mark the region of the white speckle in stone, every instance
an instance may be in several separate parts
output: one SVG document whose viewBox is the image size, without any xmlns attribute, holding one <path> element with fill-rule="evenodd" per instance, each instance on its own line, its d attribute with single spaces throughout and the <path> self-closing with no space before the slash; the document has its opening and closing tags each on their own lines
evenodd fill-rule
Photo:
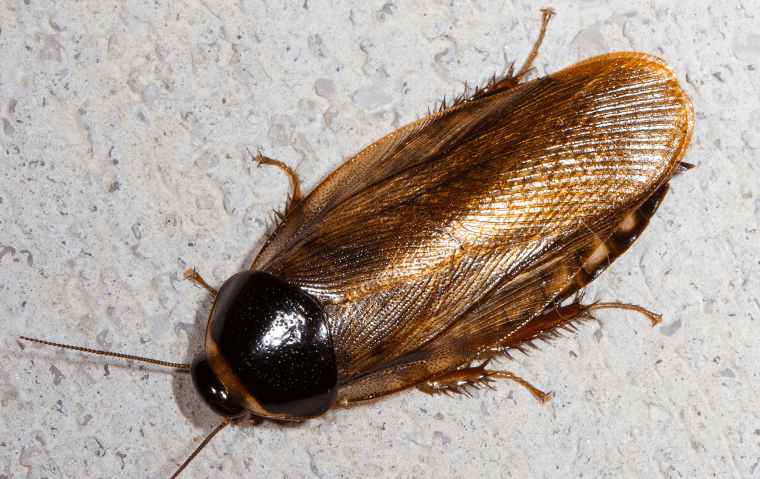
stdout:
<svg viewBox="0 0 760 479">
<path fill-rule="evenodd" d="M 691 444 L 691 446 L 695 451 L 700 452 L 706 452 L 704 445 L 700 442 L 692 439 Z"/>
<path fill-rule="evenodd" d="M 588 28 L 579 32 L 575 37 L 571 43 L 571 46 L 577 48 L 579 53 L 582 58 L 587 58 L 602 54 L 609 52 L 609 48 L 606 44 L 604 37 L 598 29 L 594 28 Z"/>
<path fill-rule="evenodd" d="M 60 370 L 53 365 L 51 364 L 49 370 L 53 375 L 53 384 L 56 386 L 60 384 L 62 380 L 65 376 Z"/>
<path fill-rule="evenodd" d="M 89 332 L 93 331 L 97 324 L 97 319 L 91 314 L 85 314 L 80 320 L 78 326 L 80 330 L 85 332 Z"/>
<path fill-rule="evenodd" d="M 415 431 L 408 434 L 408 439 L 413 442 L 417 444 L 422 446 L 429 447 L 432 445 L 432 441 L 427 437 L 423 431 Z"/>
<path fill-rule="evenodd" d="M 145 87 L 142 93 L 143 99 L 146 105 L 152 109 L 157 109 L 160 105 L 160 93 L 157 87 L 154 83 L 150 83 L 149 85 Z"/>
<path fill-rule="evenodd" d="M 117 146 L 113 146 L 109 151 L 109 155 L 112 159 L 114 161 L 118 163 L 119 159 L 123 157 L 123 153 L 121 149 Z"/>
<path fill-rule="evenodd" d="M 325 112 L 323 116 L 324 116 L 325 123 L 327 126 L 332 128 L 332 124 L 333 120 L 337 117 L 340 112 L 337 108 L 331 108 L 326 111 Z"/>
<path fill-rule="evenodd" d="M 378 465 L 369 463 L 363 466 L 363 474 L 367 477 L 383 477 L 383 473 L 384 469 Z"/>
<path fill-rule="evenodd" d="M 0 404 L 4 407 L 8 407 L 7 401 L 14 400 L 19 397 L 19 392 L 17 388 L 10 382 L 10 376 L 5 370 L 0 370 Z"/>
<path fill-rule="evenodd" d="M 354 102 L 366 111 L 371 111 L 386 103 L 390 102 L 392 100 L 392 96 L 383 92 L 370 87 L 362 87 L 355 92 L 353 96 Z"/>
<path fill-rule="evenodd" d="M 311 35 L 307 38 L 307 41 L 309 48 L 312 52 L 320 57 L 325 57 L 321 47 L 323 42 L 321 36 L 317 34 Z"/>
<path fill-rule="evenodd" d="M 268 134 L 268 138 L 277 146 L 287 146 L 291 144 L 291 140 L 288 131 L 284 125 L 278 123 L 273 125 L 270 129 Z"/>
<path fill-rule="evenodd" d="M 166 333 L 170 331 L 172 323 L 172 319 L 168 315 L 164 314 L 157 314 L 159 315 L 154 315 L 150 318 L 151 324 L 150 330 L 152 338 L 157 340 L 163 337 Z"/>
<path fill-rule="evenodd" d="M 744 61 L 757 61 L 760 57 L 760 34 L 753 33 L 746 36 L 735 39 L 732 45 L 732 49 L 736 57 Z"/>
<path fill-rule="evenodd" d="M 109 336 L 109 331 L 106 329 L 99 333 L 96 337 L 96 343 L 99 349 L 108 351 L 112 348 L 113 342 Z"/>
<path fill-rule="evenodd" d="M 7 118 L 2 118 L 3 124 L 3 130 L 6 135 L 10 136 L 14 134 L 15 130 L 10 122 Z"/>
<path fill-rule="evenodd" d="M 698 354 L 695 359 L 694 364 L 695 367 L 699 369 L 703 367 L 708 364 L 709 360 L 709 359 L 706 355 L 702 354 Z"/>
<path fill-rule="evenodd" d="M 715 302 L 714 300 L 707 300 L 704 302 L 703 309 L 704 313 L 708 314 L 712 314 L 714 310 L 714 306 Z"/>
<path fill-rule="evenodd" d="M 204 171 L 216 167 L 219 163 L 219 156 L 208 151 L 206 151 L 194 161 L 195 166 Z"/>
<path fill-rule="evenodd" d="M 209 195 L 203 195 L 196 198 L 196 205 L 198 209 L 203 210 L 207 210 L 213 208 L 214 204 L 213 198 Z"/>
<path fill-rule="evenodd" d="M 32 444 L 27 444 L 22 447 L 21 453 L 19 457 L 19 462 L 22 466 L 27 467 L 31 467 L 31 463 L 30 460 L 32 456 L 36 451 L 36 447 Z"/>
<path fill-rule="evenodd" d="M 93 416 L 89 414 L 85 414 L 85 415 L 78 419 L 77 420 L 78 424 L 82 427 L 86 426 L 93 417 Z"/>
<path fill-rule="evenodd" d="M 62 56 L 61 52 L 62 48 L 59 42 L 51 35 L 45 35 L 44 38 L 44 45 L 40 53 L 40 58 L 44 61 L 55 61 L 59 63 L 61 62 Z"/>
<path fill-rule="evenodd" d="M 240 184 L 232 182 L 226 182 L 222 185 L 223 201 L 223 206 L 226 212 L 231 215 L 234 215 L 240 205 L 246 196 L 246 190 Z"/>
<path fill-rule="evenodd" d="M 246 211 L 243 216 L 242 220 L 243 226 L 247 228 L 262 227 L 264 222 L 259 218 L 260 208 L 257 206 L 250 206 Z"/>
<path fill-rule="evenodd" d="M 142 109 L 143 108 L 136 108 L 135 113 L 136 117 L 142 121 L 147 124 L 150 124 L 150 119 L 147 115 Z"/>
<path fill-rule="evenodd" d="M 9 10 L 19 12 L 25 10 L 27 5 L 30 3 L 29 0 L 14 0 L 8 4 L 8 8 Z"/>
<path fill-rule="evenodd" d="M 680 328 L 682 323 L 679 319 L 667 325 L 663 325 L 660 329 L 660 333 L 666 336 L 673 336 Z"/>
<path fill-rule="evenodd" d="M 123 46 L 120 43 L 117 37 L 113 36 L 109 38 L 108 45 L 108 53 L 110 54 L 112 59 L 117 59 L 121 58 L 125 50 Z"/>
<path fill-rule="evenodd" d="M 335 93 L 335 87 L 333 81 L 329 79 L 325 78 L 321 78 L 315 81 L 315 91 L 317 95 L 327 98 L 333 97 Z"/>
<path fill-rule="evenodd" d="M 599 343 L 603 337 L 603 333 L 601 329 L 597 329 L 593 334 L 594 337 Z"/>
<path fill-rule="evenodd" d="M 337 476 L 330 472 L 326 463 L 318 458 L 312 458 L 310 463 L 310 467 L 312 471 L 319 479 L 337 479 Z"/>
<path fill-rule="evenodd" d="M 445 446 L 451 443 L 451 441 L 450 437 L 444 434 L 443 432 L 439 431 L 434 431 L 433 434 L 433 442 L 440 441 L 441 446 Z"/>
</svg>

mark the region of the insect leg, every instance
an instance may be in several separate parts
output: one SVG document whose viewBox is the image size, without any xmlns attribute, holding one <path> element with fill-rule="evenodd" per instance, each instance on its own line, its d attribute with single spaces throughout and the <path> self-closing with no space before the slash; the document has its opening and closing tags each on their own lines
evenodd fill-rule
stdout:
<svg viewBox="0 0 760 479">
<path fill-rule="evenodd" d="M 480 384 L 490 388 L 490 383 L 494 382 L 494 378 L 503 378 L 513 380 L 526 388 L 542 403 L 546 402 L 551 398 L 551 393 L 545 393 L 541 391 L 522 378 L 510 372 L 485 369 L 489 361 L 486 362 L 476 367 L 469 367 L 448 372 L 421 384 L 419 388 L 425 392 L 431 393 L 443 393 L 448 394 L 452 392 L 463 394 L 468 394 L 466 387 L 473 387 L 477 389 Z"/>
<path fill-rule="evenodd" d="M 636 305 L 616 302 L 608 303 L 596 303 L 589 305 L 582 305 L 578 299 L 569 305 L 548 309 L 543 313 L 530 321 L 513 334 L 505 338 L 489 349 L 494 355 L 502 354 L 510 357 L 509 350 L 517 350 L 527 354 L 527 347 L 535 347 L 533 342 L 537 340 L 547 342 L 560 336 L 560 330 L 574 331 L 575 327 L 573 323 L 595 319 L 591 312 L 595 310 L 608 309 L 621 309 L 638 312 L 646 316 L 652 323 L 653 327 L 661 322 L 661 316 Z"/>
<path fill-rule="evenodd" d="M 207 283 L 203 279 L 197 272 L 194 267 L 193 269 L 188 269 L 185 273 L 185 278 L 193 281 L 205 289 L 215 297 L 216 297 L 218 292 Z"/>
<path fill-rule="evenodd" d="M 620 309 L 637 312 L 647 317 L 652 323 L 653 327 L 660 323 L 661 323 L 661 315 L 654 313 L 639 306 L 626 303 L 613 302 L 609 303 L 595 303 L 587 307 L 586 311 L 605 309 Z"/>
<path fill-rule="evenodd" d="M 555 13 L 552 9 L 546 8 L 541 10 L 543 15 L 542 19 L 542 23 L 538 39 L 537 39 L 531 52 L 526 61 L 520 70 L 513 78 L 515 81 L 519 82 L 526 73 L 532 68 L 532 64 L 538 54 L 538 50 L 544 38 L 549 20 Z"/>
<path fill-rule="evenodd" d="M 676 174 L 689 170 L 695 167 L 695 165 L 690 163 L 684 162 L 680 162 L 678 168 L 677 166 Z"/>
<path fill-rule="evenodd" d="M 551 8 L 541 9 L 543 15 L 542 19 L 542 23 L 538 39 L 537 39 L 531 52 L 523 65 L 516 75 L 513 74 L 514 66 L 514 62 L 510 67 L 505 77 L 498 81 L 495 74 L 483 89 L 477 90 L 470 100 L 475 100 L 515 87 L 521 82 L 523 78 L 532 68 L 532 64 L 536 57 L 540 46 L 544 38 L 547 26 L 551 18 L 555 13 Z M 461 103 L 458 99 L 454 105 Z"/>
<path fill-rule="evenodd" d="M 505 355 L 510 358 L 509 349 L 516 349 L 526 354 L 526 346 L 534 346 L 532 341 L 541 340 L 546 342 L 559 336 L 559 329 L 574 330 L 573 322 L 594 319 L 590 313 L 591 309 L 601 309 L 616 307 L 618 303 L 601 303 L 594 305 L 581 305 L 579 300 L 575 300 L 572 304 L 551 309 L 531 320 L 520 329 L 490 348 L 490 352 L 494 355 Z M 452 392 L 467 394 L 467 387 L 476 387 L 483 385 L 489 387 L 495 378 L 503 378 L 512 380 L 520 384 L 530 391 L 543 404 L 551 398 L 551 393 L 546 393 L 536 388 L 527 381 L 511 372 L 486 369 L 490 358 L 478 366 L 453 370 L 436 377 L 418 386 L 422 390 L 429 393 L 443 393 L 448 394 Z M 620 304 L 627 309 L 642 309 L 635 306 Z"/>
<path fill-rule="evenodd" d="M 539 340 L 547 342 L 560 336 L 559 329 L 571 331 L 575 330 L 573 323 L 595 319 L 589 312 L 593 305 L 583 305 L 577 300 L 570 304 L 565 306 L 550 308 L 540 315 L 530 320 L 521 328 L 500 341 L 489 349 L 495 355 L 503 354 L 510 358 L 509 350 L 518 350 L 527 354 L 527 347 L 535 347 L 533 341 Z"/>
<path fill-rule="evenodd" d="M 292 211 L 302 200 L 303 198 L 300 187 L 300 181 L 298 175 L 286 164 L 280 161 L 263 156 L 259 151 L 254 158 L 256 162 L 260 165 L 262 164 L 276 166 L 288 174 L 293 184 L 293 193 L 291 198 L 289 198 L 285 213 L 286 215 Z M 278 213 L 276 213 L 282 220 L 284 217 Z M 253 156 L 249 150 L 249 154 L 253 157 Z"/>
</svg>

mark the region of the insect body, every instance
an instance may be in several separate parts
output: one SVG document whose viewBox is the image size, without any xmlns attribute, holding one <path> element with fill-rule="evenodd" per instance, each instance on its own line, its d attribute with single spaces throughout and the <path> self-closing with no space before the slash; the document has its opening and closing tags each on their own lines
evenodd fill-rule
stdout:
<svg viewBox="0 0 760 479">
<path fill-rule="evenodd" d="M 369 147 L 330 176 L 289 214 L 251 266 L 299 288 L 321 304 L 335 354 L 338 382 L 337 401 L 345 403 L 380 396 L 424 382 L 467 364 L 479 355 L 512 347 L 546 329 L 555 305 L 579 291 L 621 254 L 639 235 L 667 192 L 669 179 L 677 171 L 690 137 L 693 120 L 691 103 L 664 62 L 650 55 L 623 53 L 593 58 L 547 77 L 485 95 L 409 125 Z"/>
<path fill-rule="evenodd" d="M 212 409 L 228 419 L 250 413 L 278 419 L 303 419 L 318 416 L 334 405 L 370 399 L 420 385 L 442 392 L 511 374 L 484 369 L 488 360 L 589 316 L 590 309 L 606 307 L 638 308 L 625 305 L 560 305 L 594 279 L 631 245 L 648 223 L 667 192 L 671 176 L 690 165 L 681 163 L 695 123 L 692 104 L 665 61 L 641 53 L 618 53 L 595 57 L 540 79 L 519 84 L 535 55 L 540 39 L 523 69 L 445 110 L 422 119 L 384 137 L 351 159 L 302 200 L 299 195 L 248 271 L 234 275 L 218 291 L 207 325 L 205 350 L 191 365 L 196 388 Z M 544 28 L 552 12 L 544 11 Z"/>
</svg>

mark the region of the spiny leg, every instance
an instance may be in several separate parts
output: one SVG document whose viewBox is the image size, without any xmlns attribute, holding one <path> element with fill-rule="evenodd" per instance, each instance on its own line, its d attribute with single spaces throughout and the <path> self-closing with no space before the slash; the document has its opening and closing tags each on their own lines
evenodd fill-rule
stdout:
<svg viewBox="0 0 760 479">
<path fill-rule="evenodd" d="M 207 283 L 203 279 L 197 272 L 195 268 L 191 268 L 193 269 L 188 269 L 185 273 L 185 279 L 191 280 L 201 286 L 215 297 L 218 295 L 218 291 L 213 288 Z"/>
<path fill-rule="evenodd" d="M 547 26 L 551 18 L 555 13 L 551 8 L 541 9 L 543 16 L 539 36 L 529 56 L 520 70 L 513 78 L 517 82 L 521 81 L 522 77 L 532 68 L 532 64 L 538 53 L 539 48 L 543 41 L 546 32 Z"/>
<path fill-rule="evenodd" d="M 587 306 L 586 311 L 606 309 L 619 309 L 637 312 L 648 318 L 652 323 L 653 327 L 662 322 L 662 315 L 650 311 L 637 305 L 617 302 L 610 302 L 608 303 L 595 303 Z"/>
<path fill-rule="evenodd" d="M 662 320 L 660 316 L 636 305 L 615 302 L 609 303 L 596 303 L 589 305 L 582 305 L 578 299 L 571 304 L 551 309 L 527 323 L 524 327 L 491 348 L 492 353 L 509 355 L 508 349 L 516 349 L 525 353 L 525 346 L 533 346 L 533 341 L 540 340 L 547 342 L 559 336 L 559 329 L 571 330 L 575 328 L 572 323 L 594 319 L 590 311 L 605 309 L 621 309 L 638 312 L 649 318 L 654 326 Z M 551 393 L 544 393 L 522 378 L 510 372 L 485 369 L 491 358 L 477 367 L 468 367 L 447 372 L 420 385 L 420 389 L 429 393 L 459 393 L 468 394 L 466 387 L 473 387 L 477 389 L 480 384 L 490 388 L 490 383 L 499 378 L 510 379 L 520 384 L 530 391 L 543 404 L 551 398 Z"/>
<path fill-rule="evenodd" d="M 560 336 L 560 330 L 572 331 L 576 329 L 573 323 L 595 319 L 591 312 L 595 310 L 608 309 L 620 309 L 637 312 L 644 315 L 652 322 L 653 327 L 661 322 L 661 316 L 636 305 L 618 302 L 600 303 L 585 305 L 580 304 L 580 300 L 576 299 L 573 303 L 565 306 L 556 306 L 545 311 L 537 317 L 531 320 L 515 333 L 505 338 L 490 348 L 491 352 L 497 355 L 503 354 L 509 357 L 509 349 L 515 349 L 527 354 L 526 347 L 535 347 L 533 342 L 537 340 L 547 342 Z"/>
<path fill-rule="evenodd" d="M 282 215 L 275 211 L 277 215 L 281 220 L 297 206 L 303 199 L 300 187 L 300 181 L 298 175 L 286 164 L 280 161 L 263 156 L 259 151 L 255 157 L 249 152 L 251 155 L 258 164 L 270 165 L 278 167 L 288 174 L 293 184 L 293 190 L 292 197 L 289 198 L 286 207 L 285 215 Z"/>
<path fill-rule="evenodd" d="M 549 309 L 540 315 L 530 320 L 521 328 L 491 347 L 490 351 L 495 354 L 503 354 L 509 357 L 509 349 L 516 349 L 526 354 L 526 347 L 535 347 L 532 341 L 539 340 L 547 342 L 560 336 L 559 329 L 574 330 L 573 322 L 595 319 L 589 312 L 589 306 L 580 304 L 578 299 L 571 304 Z"/>
<path fill-rule="evenodd" d="M 523 65 L 516 75 L 513 74 L 514 64 L 511 65 L 506 75 L 503 79 L 499 80 L 494 75 L 485 87 L 481 90 L 477 90 L 470 100 L 476 100 L 488 96 L 497 92 L 503 91 L 517 86 L 531 69 L 534 61 L 537 56 L 539 48 L 543 41 L 549 21 L 555 13 L 551 8 L 541 9 L 543 15 L 542 22 L 538 38 L 535 43 L 531 52 Z M 455 105 L 461 103 L 461 100 L 456 100 Z"/>
<path fill-rule="evenodd" d="M 510 372 L 485 369 L 490 359 L 485 362 L 478 367 L 469 367 L 448 372 L 432 379 L 420 385 L 419 388 L 425 392 L 431 393 L 442 393 L 446 394 L 453 393 L 468 394 L 466 387 L 473 387 L 479 390 L 479 385 L 483 385 L 487 387 L 492 388 L 490 384 L 497 378 L 501 378 L 513 380 L 527 389 L 543 404 L 551 398 L 551 393 L 545 393 L 538 389 L 522 378 Z"/>
</svg>

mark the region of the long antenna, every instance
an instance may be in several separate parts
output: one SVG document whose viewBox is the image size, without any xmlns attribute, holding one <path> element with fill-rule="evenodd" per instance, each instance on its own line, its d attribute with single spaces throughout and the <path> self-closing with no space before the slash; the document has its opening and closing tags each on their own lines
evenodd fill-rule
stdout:
<svg viewBox="0 0 760 479">
<path fill-rule="evenodd" d="M 175 363 L 148 358 L 124 354 L 96 350 L 75 346 L 62 344 L 21 336 L 20 339 L 45 345 L 87 353 L 104 356 L 113 357 L 131 360 L 148 363 L 161 366 L 184 370 L 189 370 L 191 365 L 187 364 Z"/>
<path fill-rule="evenodd" d="M 171 477 L 170 479 L 176 479 L 179 475 L 186 467 L 200 452 L 210 441 L 214 436 L 226 426 L 230 423 L 230 418 L 225 418 L 220 425 L 215 428 L 194 451 Z"/>
<path fill-rule="evenodd" d="M 28 337 L 20 336 L 20 339 L 27 341 L 60 348 L 98 355 L 118 358 L 136 361 L 183 370 L 190 370 L 190 364 L 174 363 L 131 355 L 103 351 L 46 341 Z M 179 475 L 187 466 L 201 451 L 211 440 L 217 433 L 230 423 L 230 418 L 225 418 L 220 425 L 215 428 L 203 441 L 171 477 L 171 479 L 176 479 Z"/>
</svg>

